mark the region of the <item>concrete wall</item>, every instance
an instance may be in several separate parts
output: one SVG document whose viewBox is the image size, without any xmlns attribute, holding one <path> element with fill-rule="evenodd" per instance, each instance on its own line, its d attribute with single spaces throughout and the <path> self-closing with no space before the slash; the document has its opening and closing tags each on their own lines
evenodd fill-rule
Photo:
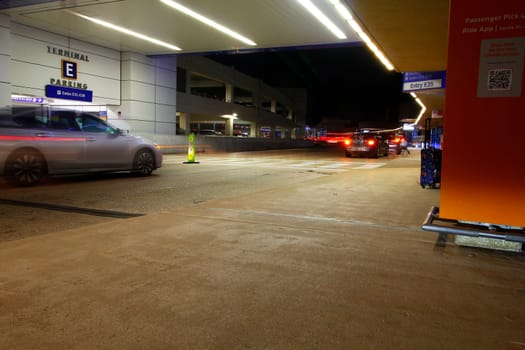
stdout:
<svg viewBox="0 0 525 350">
<path fill-rule="evenodd" d="M 308 148 L 316 146 L 312 142 L 305 140 L 285 140 L 258 138 L 236 137 L 214 136 L 206 136 L 196 135 L 195 140 L 195 149 L 197 153 L 214 152 L 234 152 L 257 151 L 280 149 Z M 184 136 L 179 136 L 175 138 L 175 142 L 170 144 L 163 144 L 163 152 L 167 154 L 182 153 L 186 153 L 188 149 L 188 137 Z"/>
<path fill-rule="evenodd" d="M 11 102 L 11 82 L 10 65 L 11 55 L 10 48 L 11 44 L 10 27 L 10 21 L 8 16 L 0 14 L 0 43 L 2 43 L 0 46 L 0 115 L 9 113 Z"/>
<path fill-rule="evenodd" d="M 170 136 L 175 135 L 176 127 L 176 100 L 177 96 L 176 89 L 176 57 L 152 58 L 140 54 L 129 52 L 123 52 L 121 56 L 122 72 L 122 104 L 118 106 L 108 106 L 111 112 L 108 116 L 110 122 L 118 117 L 118 110 L 122 114 L 121 118 L 129 124 L 133 133 Z"/>
</svg>

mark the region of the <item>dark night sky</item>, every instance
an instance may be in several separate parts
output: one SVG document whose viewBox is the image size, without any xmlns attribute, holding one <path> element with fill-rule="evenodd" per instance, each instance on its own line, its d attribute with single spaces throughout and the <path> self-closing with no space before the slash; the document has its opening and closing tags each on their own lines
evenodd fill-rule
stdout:
<svg viewBox="0 0 525 350">
<path fill-rule="evenodd" d="M 402 74 L 397 72 L 388 72 L 365 46 L 346 46 L 344 47 L 323 47 L 268 50 L 250 53 L 222 54 L 212 54 L 207 57 L 249 75 L 260 79 L 271 86 L 289 88 L 306 88 L 308 96 L 307 115 L 307 124 L 313 126 L 323 118 L 345 119 L 357 122 L 364 121 L 393 123 L 396 127 L 399 119 L 417 116 L 419 109 L 410 96 L 401 92 L 402 82 Z"/>
</svg>

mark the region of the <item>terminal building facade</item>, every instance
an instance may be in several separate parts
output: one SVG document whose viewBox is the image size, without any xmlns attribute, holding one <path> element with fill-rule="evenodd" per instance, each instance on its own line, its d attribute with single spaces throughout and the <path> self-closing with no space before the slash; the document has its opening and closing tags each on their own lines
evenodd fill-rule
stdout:
<svg viewBox="0 0 525 350">
<path fill-rule="evenodd" d="M 186 55 L 147 56 L 136 52 L 120 51 L 74 39 L 11 21 L 9 16 L 0 14 L 0 107 L 2 114 L 9 114 L 18 107 L 32 107 L 44 111 L 55 108 L 77 109 L 94 113 L 119 127 L 123 123 L 129 126 L 132 133 L 148 137 L 161 144 L 184 144 L 190 132 L 210 133 L 227 137 L 237 136 L 274 140 L 294 140 L 303 136 L 306 113 L 306 93 L 303 89 L 285 91 L 266 85 L 262 80 L 248 76 L 229 67 L 217 63 L 201 55 Z"/>
</svg>

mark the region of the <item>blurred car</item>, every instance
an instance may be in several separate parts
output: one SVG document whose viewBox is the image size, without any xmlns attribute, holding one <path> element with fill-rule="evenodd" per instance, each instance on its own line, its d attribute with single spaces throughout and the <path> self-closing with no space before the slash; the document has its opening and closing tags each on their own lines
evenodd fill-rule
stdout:
<svg viewBox="0 0 525 350">
<path fill-rule="evenodd" d="M 249 137 L 249 135 L 248 131 L 240 130 L 235 129 L 234 131 L 233 129 L 232 135 L 238 137 Z"/>
<path fill-rule="evenodd" d="M 11 184 L 26 186 L 36 185 L 45 175 L 79 174 L 97 172 L 131 171 L 146 176 L 162 166 L 162 154 L 158 145 L 144 138 L 125 133 L 93 115 L 79 112 L 62 110 L 47 116 L 42 116 L 35 114 L 14 115 L 9 118 L 0 120 L 0 176 L 4 176 Z"/>
<path fill-rule="evenodd" d="M 402 135 L 392 135 L 388 137 L 388 144 L 390 152 L 394 153 L 397 155 L 401 154 L 403 148 L 406 148 L 407 144 L 406 136 Z"/>
<path fill-rule="evenodd" d="M 325 134 L 318 136 L 313 141 L 317 144 L 336 145 L 343 144 L 345 139 L 349 138 L 349 133 L 326 132 Z"/>
<path fill-rule="evenodd" d="M 371 133 L 358 133 L 349 138 L 345 138 L 345 155 L 348 157 L 359 157 L 364 156 L 368 157 L 377 158 L 381 156 L 388 156 L 389 152 L 389 147 L 387 142 L 379 135 Z"/>
</svg>

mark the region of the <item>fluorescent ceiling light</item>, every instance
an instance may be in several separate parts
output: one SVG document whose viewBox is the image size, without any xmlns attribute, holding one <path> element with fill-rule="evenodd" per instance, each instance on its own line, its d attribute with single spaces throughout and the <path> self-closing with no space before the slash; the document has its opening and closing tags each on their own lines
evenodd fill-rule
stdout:
<svg viewBox="0 0 525 350">
<path fill-rule="evenodd" d="M 250 46 L 256 46 L 257 44 L 251 40 L 236 32 L 192 10 L 186 7 L 171 0 L 159 0 L 163 3 L 191 17 L 211 27 L 232 37 Z"/>
<path fill-rule="evenodd" d="M 416 120 L 412 125 L 416 126 L 419 122 L 423 115 L 426 111 L 427 109 L 423 102 L 418 98 L 416 94 L 412 92 L 411 95 L 420 106 L 421 108 L 420 112 Z"/>
<path fill-rule="evenodd" d="M 304 6 L 310 13 L 324 25 L 339 39 L 346 39 L 347 37 L 332 21 L 309 0 L 297 0 L 300 4 Z"/>
<path fill-rule="evenodd" d="M 120 32 L 154 44 L 168 48 L 175 51 L 179 51 L 182 49 L 172 44 L 170 44 L 162 41 L 148 36 L 128 29 L 105 21 L 91 17 L 78 13 L 72 11 L 68 11 L 77 16 L 97 24 Z"/>
<path fill-rule="evenodd" d="M 394 70 L 394 67 L 386 57 L 372 41 L 367 34 L 363 31 L 361 27 L 353 17 L 351 13 L 345 5 L 339 0 L 329 0 L 331 4 L 335 7 L 338 12 L 345 20 L 349 25 L 367 45 L 370 49 L 380 61 L 389 71 Z"/>
</svg>

